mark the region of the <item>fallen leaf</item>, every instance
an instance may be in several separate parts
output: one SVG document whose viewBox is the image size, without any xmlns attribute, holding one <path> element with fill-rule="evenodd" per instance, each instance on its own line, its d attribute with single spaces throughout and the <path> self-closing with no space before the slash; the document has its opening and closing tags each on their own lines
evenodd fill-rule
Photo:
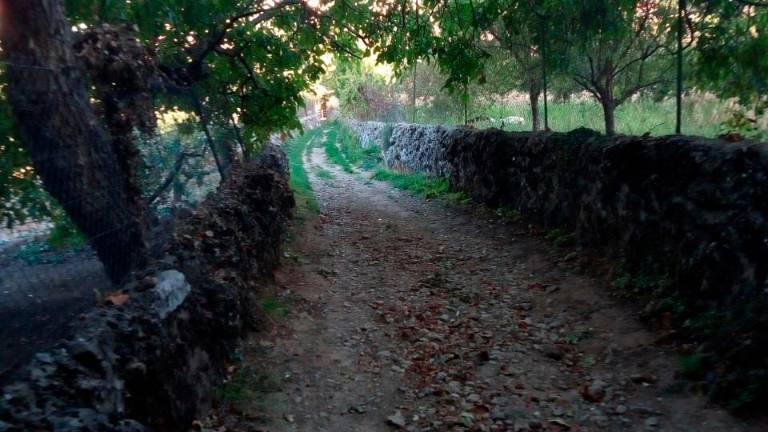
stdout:
<svg viewBox="0 0 768 432">
<path fill-rule="evenodd" d="M 130 296 L 121 290 L 115 291 L 110 293 L 105 296 L 105 303 L 113 305 L 118 306 L 125 304 L 129 300 Z"/>
</svg>

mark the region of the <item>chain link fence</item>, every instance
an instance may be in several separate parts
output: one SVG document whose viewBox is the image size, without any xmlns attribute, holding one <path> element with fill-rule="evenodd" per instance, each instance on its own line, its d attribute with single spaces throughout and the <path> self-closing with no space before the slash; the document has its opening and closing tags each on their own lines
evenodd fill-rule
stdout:
<svg viewBox="0 0 768 432">
<path fill-rule="evenodd" d="M 94 238 L 87 239 L 64 212 L 63 207 L 84 198 L 72 195 L 69 202 L 57 202 L 46 193 L 40 181 L 35 180 L 32 189 L 20 194 L 36 195 L 44 210 L 25 214 L 17 212 L 17 217 L 4 219 L 0 234 L 0 385 L 8 383 L 17 368 L 25 364 L 38 352 L 49 350 L 59 341 L 72 335 L 89 311 L 108 301 L 120 303 L 119 288 L 111 280 L 94 248 L 90 245 Z M 203 199 L 219 185 L 220 177 L 213 155 L 203 134 L 198 132 L 180 134 L 176 128 L 167 128 L 154 136 L 137 138 L 140 152 L 139 185 L 143 202 L 147 244 L 150 254 L 159 254 L 178 222 L 190 214 Z M 119 234 L 125 227 L 117 225 L 101 233 L 105 235 Z M 138 251 L 118 250 L 113 252 L 120 259 Z M 222 133 L 214 136 L 220 143 L 231 138 Z M 94 188 L 88 194 L 107 194 L 111 192 Z M 93 213 L 93 220 L 98 219 L 99 213 Z M 25 205 L 15 205 L 23 210 Z"/>
</svg>

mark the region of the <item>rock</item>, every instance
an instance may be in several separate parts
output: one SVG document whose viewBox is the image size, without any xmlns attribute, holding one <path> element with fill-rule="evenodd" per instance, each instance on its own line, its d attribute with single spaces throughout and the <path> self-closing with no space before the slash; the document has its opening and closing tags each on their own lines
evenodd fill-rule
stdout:
<svg viewBox="0 0 768 432">
<path fill-rule="evenodd" d="M 404 428 L 406 425 L 406 421 L 400 410 L 396 410 L 394 414 L 388 416 L 386 420 L 387 424 L 400 428 Z"/>
<path fill-rule="evenodd" d="M 601 380 L 594 380 L 590 385 L 586 385 L 581 388 L 580 393 L 584 399 L 590 402 L 596 403 L 600 402 L 604 399 L 606 395 L 606 391 L 607 383 Z"/>
<path fill-rule="evenodd" d="M 548 345 L 543 348 L 545 356 L 551 359 L 558 361 L 563 359 L 564 355 L 563 353 L 557 345 Z"/>
<path fill-rule="evenodd" d="M 659 380 L 656 376 L 645 374 L 635 374 L 630 377 L 630 379 L 633 383 L 638 384 L 651 384 L 655 383 Z"/>
<path fill-rule="evenodd" d="M 650 417 L 645 420 L 645 426 L 648 428 L 654 428 L 658 427 L 660 423 L 658 418 L 656 417 Z"/>
<path fill-rule="evenodd" d="M 570 430 L 571 426 L 566 422 L 560 419 L 551 419 L 547 421 L 549 422 L 548 423 L 558 426 L 566 430 Z"/>
<path fill-rule="evenodd" d="M 348 409 L 348 412 L 351 413 L 359 414 L 363 414 L 367 412 L 367 409 L 362 405 L 356 405 L 358 406 L 353 406 Z"/>
<path fill-rule="evenodd" d="M 187 282 L 185 276 L 180 272 L 176 270 L 166 270 L 157 275 L 157 283 L 153 291 L 156 297 L 153 305 L 156 313 L 162 318 L 164 318 L 178 307 L 184 301 L 191 291 L 191 287 Z"/>
</svg>

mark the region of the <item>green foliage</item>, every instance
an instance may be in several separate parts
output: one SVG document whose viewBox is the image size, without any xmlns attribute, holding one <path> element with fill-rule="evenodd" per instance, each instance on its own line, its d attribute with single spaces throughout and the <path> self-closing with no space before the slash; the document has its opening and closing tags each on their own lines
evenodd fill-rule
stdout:
<svg viewBox="0 0 768 432">
<path fill-rule="evenodd" d="M 229 405 L 237 411 L 244 411 L 250 408 L 255 403 L 262 403 L 266 394 L 280 391 L 283 386 L 281 379 L 277 376 L 265 372 L 259 368 L 249 365 L 245 365 L 234 373 L 224 385 L 220 387 L 217 396 L 217 401 L 221 404 Z"/>
<path fill-rule="evenodd" d="M 129 2 L 109 0 L 67 0 L 67 11 L 74 24 L 84 24 L 86 29 L 104 22 L 111 23 L 130 22 L 135 24 L 141 41 L 151 49 L 164 69 L 182 70 L 193 79 L 194 89 L 205 106 L 211 125 L 226 126 L 236 117 L 241 126 L 242 143 L 245 150 L 255 153 L 272 132 L 301 129 L 296 113 L 303 102 L 302 92 L 311 91 L 311 85 L 320 79 L 326 66 L 322 56 L 329 51 L 343 56 L 357 52 L 356 37 L 350 30 L 358 19 L 366 19 L 367 13 L 354 13 L 347 4 L 326 4 L 321 14 L 300 2 L 285 0 L 266 6 L 249 0 L 191 2 L 187 0 L 141 0 Z M 163 95 L 158 105 L 178 107 L 187 111 L 194 111 L 194 104 L 188 94 Z"/>
<path fill-rule="evenodd" d="M 657 101 L 644 97 L 626 102 L 617 108 L 616 115 L 617 131 L 621 133 L 641 135 L 648 133 L 655 136 L 674 133 L 674 120 L 675 108 L 673 98 Z M 722 125 L 729 120 L 729 104 L 710 95 L 692 94 L 683 99 L 683 113 L 685 120 L 682 133 L 710 137 L 715 137 L 725 132 L 729 128 Z M 604 132 L 605 128 L 600 105 L 592 100 L 573 100 L 564 102 L 549 102 L 549 122 L 552 130 L 564 132 L 583 127 Z M 489 98 L 488 102 L 478 101 L 473 104 L 476 108 L 471 115 L 494 120 L 481 120 L 474 124 L 478 128 L 495 127 L 510 131 L 526 131 L 531 129 L 531 121 L 530 108 L 524 102 L 500 103 Z M 459 114 L 431 105 L 420 107 L 417 116 L 420 123 L 435 124 L 458 124 L 462 122 Z M 523 124 L 511 124 L 507 122 L 502 125 L 501 119 L 509 116 L 519 117 L 523 119 Z"/>
<path fill-rule="evenodd" d="M 682 374 L 690 378 L 700 378 L 703 376 L 705 369 L 704 369 L 706 357 L 703 354 L 696 352 L 680 356 L 679 363 Z"/>
<path fill-rule="evenodd" d="M 334 174 L 331 172 L 327 170 L 321 168 L 316 170 L 315 175 L 319 178 L 330 180 L 335 178 Z"/>
<path fill-rule="evenodd" d="M 262 299 L 259 304 L 263 311 L 268 315 L 275 317 L 283 317 L 287 315 L 289 311 L 288 305 L 284 303 L 281 299 L 273 295 L 274 296 L 269 296 Z"/>
<path fill-rule="evenodd" d="M 571 344 L 577 344 L 594 336 L 594 330 L 591 328 L 581 328 L 570 333 L 565 336 L 565 341 Z"/>
<path fill-rule="evenodd" d="M 444 178 L 434 178 L 416 173 L 404 173 L 388 170 L 384 168 L 378 168 L 375 172 L 372 178 L 375 180 L 390 182 L 396 188 L 413 192 L 428 199 L 444 197 L 451 192 L 448 180 Z"/>
<path fill-rule="evenodd" d="M 716 309 L 711 309 L 686 320 L 683 325 L 687 329 L 697 336 L 709 337 L 715 335 L 719 329 L 723 328 L 725 324 L 729 322 L 730 318 L 729 313 Z"/>
<path fill-rule="evenodd" d="M 374 72 L 374 65 L 357 59 L 349 60 L 343 58 L 336 61 L 334 71 L 325 77 L 323 84 L 332 89 L 339 102 L 339 114 L 344 117 L 366 120 L 377 119 L 394 122 L 403 120 L 403 114 L 397 100 L 390 95 L 391 83 L 385 81 L 385 77 Z"/>
<path fill-rule="evenodd" d="M 366 170 L 371 170 L 380 164 L 382 160 L 381 153 L 378 147 L 374 146 L 363 148 L 359 141 L 359 139 L 353 130 L 338 122 L 338 144 L 343 156 L 351 165 L 360 167 Z M 391 127 L 389 133 L 391 136 Z"/>
<path fill-rule="evenodd" d="M 342 170 L 348 173 L 354 173 L 352 166 L 340 149 L 338 144 L 340 132 L 338 123 L 334 123 L 327 131 L 327 134 L 325 138 L 324 145 L 326 155 L 331 162 L 342 168 Z"/>
<path fill-rule="evenodd" d="M 40 181 L 34 171 L 28 154 L 17 137 L 13 117 L 5 93 L 3 91 L 0 95 L 0 224 L 10 228 L 17 224 L 22 224 L 32 220 L 39 220 L 50 215 L 55 201 L 42 189 Z M 0 88 L 5 87 L 3 69 L 0 65 Z"/>
<path fill-rule="evenodd" d="M 687 312 L 688 308 L 683 298 L 678 294 L 673 294 L 664 298 L 659 302 L 658 309 L 659 312 L 671 312 L 675 316 L 683 316 Z"/>
<path fill-rule="evenodd" d="M 86 238 L 67 215 L 63 210 L 56 210 L 53 217 L 54 226 L 47 238 L 47 243 L 55 250 L 59 250 L 84 247 L 86 243 Z"/>
<path fill-rule="evenodd" d="M 729 409 L 736 411 L 747 409 L 761 396 L 761 392 L 768 386 L 768 379 L 763 377 L 757 378 L 759 382 L 753 382 L 747 385 L 738 393 L 736 397 L 728 401 L 727 405 Z"/>
<path fill-rule="evenodd" d="M 155 135 L 139 140 L 139 147 L 144 163 L 140 166 L 139 180 L 146 199 L 150 196 L 162 182 L 175 168 L 175 163 L 181 152 L 189 155 L 183 159 L 183 165 L 166 193 L 153 203 L 158 214 L 167 211 L 168 207 L 164 207 L 168 200 L 162 198 L 168 195 L 172 195 L 172 200 L 181 199 L 196 203 L 216 186 L 206 182 L 206 177 L 215 173 L 212 153 L 208 151 L 205 137 L 194 122 L 189 120 L 174 126 L 169 131 L 161 131 Z M 219 136 L 220 130 L 214 127 L 214 132 Z"/>
<path fill-rule="evenodd" d="M 575 242 L 575 235 L 562 229 L 558 228 L 552 230 L 547 234 L 545 238 L 553 243 L 557 247 L 563 247 L 571 245 Z"/>
<path fill-rule="evenodd" d="M 669 286 L 670 282 L 667 276 L 642 272 L 635 274 L 624 272 L 611 282 L 611 287 L 623 290 L 629 290 L 638 294 L 649 293 L 659 289 L 663 289 Z"/>
<path fill-rule="evenodd" d="M 519 210 L 503 206 L 496 209 L 496 214 L 501 217 L 510 220 L 515 221 L 521 218 L 522 216 Z"/>
<path fill-rule="evenodd" d="M 693 23 L 699 34 L 694 47 L 694 71 L 697 84 L 712 90 L 725 97 L 737 97 L 748 106 L 763 99 L 768 89 L 768 58 L 764 55 L 768 48 L 768 4 L 757 2 L 718 0 L 689 0 L 692 18 L 697 20 Z"/>
</svg>

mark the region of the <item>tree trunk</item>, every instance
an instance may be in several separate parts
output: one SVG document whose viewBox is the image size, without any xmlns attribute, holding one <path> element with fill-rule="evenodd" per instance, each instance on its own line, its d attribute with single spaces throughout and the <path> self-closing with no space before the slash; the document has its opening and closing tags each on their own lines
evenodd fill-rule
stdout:
<svg viewBox="0 0 768 432">
<path fill-rule="evenodd" d="M 616 107 L 614 101 L 611 99 L 604 99 L 601 103 L 603 109 L 605 125 L 605 131 L 606 135 L 611 136 L 615 135 L 615 109 Z"/>
<path fill-rule="evenodd" d="M 146 205 L 149 206 L 153 204 L 155 200 L 156 200 L 166 192 L 171 185 L 175 182 L 177 177 L 183 166 L 185 160 L 189 155 L 181 149 L 177 155 L 173 166 L 165 179 L 146 200 Z"/>
<path fill-rule="evenodd" d="M 230 119 L 236 140 L 241 148 L 242 158 L 245 162 L 251 160 L 250 152 L 246 144 L 243 139 L 242 135 L 233 115 Z"/>
<path fill-rule="evenodd" d="M 32 157 L 34 167 L 49 193 L 56 198 L 76 224 L 89 239 L 113 282 L 118 283 L 134 268 L 144 262 L 146 256 L 143 223 L 126 187 L 129 182 L 108 135 L 91 106 L 85 70 L 75 59 L 72 48 L 72 35 L 60 0 L 0 0 L 0 36 L 7 66 L 8 94 L 23 142 Z"/>
<path fill-rule="evenodd" d="M 531 112 L 532 124 L 532 131 L 536 132 L 540 130 L 540 117 L 539 102 L 540 90 L 534 85 L 530 85 L 529 95 Z"/>
<path fill-rule="evenodd" d="M 208 118 L 205 113 L 203 105 L 195 91 L 191 89 L 190 93 L 194 106 L 195 112 L 198 117 L 200 124 L 212 153 L 222 181 L 228 179 L 229 168 L 219 151 L 213 138 L 209 125 Z"/>
</svg>

